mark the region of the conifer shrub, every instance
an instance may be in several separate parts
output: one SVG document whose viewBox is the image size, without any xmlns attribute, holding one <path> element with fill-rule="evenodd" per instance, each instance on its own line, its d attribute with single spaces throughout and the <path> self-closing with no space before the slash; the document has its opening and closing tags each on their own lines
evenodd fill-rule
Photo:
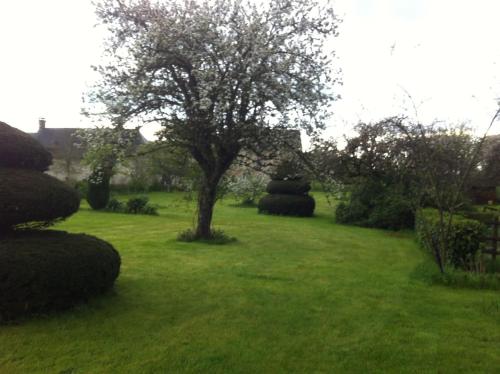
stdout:
<svg viewBox="0 0 500 374">
<path fill-rule="evenodd" d="M 109 179 L 105 179 L 98 181 L 93 181 L 89 180 L 86 199 L 91 208 L 95 210 L 101 210 L 107 207 L 110 197 L 110 183 Z"/>
</svg>

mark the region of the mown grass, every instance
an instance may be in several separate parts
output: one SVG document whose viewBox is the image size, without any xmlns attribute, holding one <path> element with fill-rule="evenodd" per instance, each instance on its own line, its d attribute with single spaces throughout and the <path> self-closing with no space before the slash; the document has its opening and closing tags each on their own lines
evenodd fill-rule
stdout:
<svg viewBox="0 0 500 374">
<path fill-rule="evenodd" d="M 92 212 L 84 206 L 79 213 L 56 228 L 96 235 L 111 242 L 122 254 L 122 272 L 113 293 L 66 312 L 27 320 L 21 324 L 0 327 L 0 373 L 157 373 L 180 372 L 219 373 L 407 372 L 414 373 L 500 372 L 500 293 L 496 291 L 448 288 L 428 282 L 435 269 L 431 261 L 416 245 L 411 233 L 398 233 L 336 225 L 322 197 L 318 196 L 318 215 L 313 218 L 294 218 L 257 215 L 256 209 L 234 207 L 230 200 L 217 205 L 214 224 L 239 240 L 223 246 L 176 242 L 176 235 L 192 225 L 194 207 L 176 194 L 151 194 L 151 201 L 161 206 L 158 217 Z"/>
</svg>

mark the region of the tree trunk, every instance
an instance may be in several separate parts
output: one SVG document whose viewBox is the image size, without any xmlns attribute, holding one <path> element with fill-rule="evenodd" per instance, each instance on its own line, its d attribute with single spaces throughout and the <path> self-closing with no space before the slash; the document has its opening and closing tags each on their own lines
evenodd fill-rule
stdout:
<svg viewBox="0 0 500 374">
<path fill-rule="evenodd" d="M 196 233 L 196 237 L 200 239 L 210 239 L 212 236 L 211 225 L 213 213 L 214 206 L 216 201 L 216 194 L 217 190 L 218 180 L 212 180 L 204 177 L 201 188 L 199 192 L 198 201 L 198 215 Z"/>
</svg>

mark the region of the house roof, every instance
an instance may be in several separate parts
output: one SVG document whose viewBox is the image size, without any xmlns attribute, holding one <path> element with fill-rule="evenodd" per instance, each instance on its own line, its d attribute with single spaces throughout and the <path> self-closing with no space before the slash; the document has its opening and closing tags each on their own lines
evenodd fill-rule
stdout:
<svg viewBox="0 0 500 374">
<path fill-rule="evenodd" d="M 64 158 L 79 159 L 83 158 L 85 151 L 82 147 L 78 147 L 79 142 L 76 136 L 76 132 L 82 129 L 74 128 L 40 128 L 38 132 L 29 134 L 40 142 L 47 150 L 51 152 L 54 158 Z M 147 143 L 147 141 L 141 133 L 139 132 L 133 146 L 138 146 Z M 127 131 L 135 131 L 133 130 L 124 130 Z"/>
</svg>

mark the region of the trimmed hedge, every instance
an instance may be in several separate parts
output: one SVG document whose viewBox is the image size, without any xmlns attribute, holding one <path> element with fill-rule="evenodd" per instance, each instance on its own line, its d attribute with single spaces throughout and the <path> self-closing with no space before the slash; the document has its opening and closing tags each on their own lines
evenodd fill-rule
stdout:
<svg viewBox="0 0 500 374">
<path fill-rule="evenodd" d="M 270 194 L 282 194 L 303 195 L 307 193 L 311 188 L 310 183 L 304 180 L 271 180 L 268 184 L 266 190 Z"/>
<path fill-rule="evenodd" d="M 481 247 L 481 238 L 485 235 L 487 228 L 481 222 L 461 216 L 454 215 L 448 238 L 449 246 L 447 253 L 446 263 L 456 268 L 467 270 L 473 269 L 478 254 Z M 433 239 L 436 240 L 439 230 L 439 213 L 436 209 L 426 208 L 419 211 L 416 216 L 415 223 L 415 229 L 418 241 L 423 247 L 431 253 L 433 253 L 432 244 Z"/>
<path fill-rule="evenodd" d="M 39 142 L 29 135 L 0 121 L 0 167 L 7 168 L 15 168 L 28 169 L 42 171 L 46 171 L 52 162 L 52 156 Z"/>
<path fill-rule="evenodd" d="M 310 195 L 299 195 L 277 194 L 272 194 L 264 196 L 259 202 L 258 207 L 259 213 L 263 213 L 281 215 L 286 215 L 308 217 L 312 216 L 315 208 L 315 201 Z"/>
<path fill-rule="evenodd" d="M 12 234 L 0 241 L 0 321 L 6 321 L 32 313 L 43 312 L 68 308 L 82 301 L 86 301 L 88 297 L 100 294 L 111 288 L 119 273 L 120 265 L 120 258 L 118 252 L 108 243 L 94 237 L 82 234 L 70 234 L 59 231 L 34 231 Z"/>
<path fill-rule="evenodd" d="M 56 220 L 66 218 L 76 212 L 79 208 L 80 201 L 78 193 L 74 189 L 55 178 L 37 171 L 18 169 L 14 169 L 0 168 L 0 230 L 8 229 L 18 225 L 26 224 L 31 227 L 42 226 L 46 226 Z"/>
</svg>

